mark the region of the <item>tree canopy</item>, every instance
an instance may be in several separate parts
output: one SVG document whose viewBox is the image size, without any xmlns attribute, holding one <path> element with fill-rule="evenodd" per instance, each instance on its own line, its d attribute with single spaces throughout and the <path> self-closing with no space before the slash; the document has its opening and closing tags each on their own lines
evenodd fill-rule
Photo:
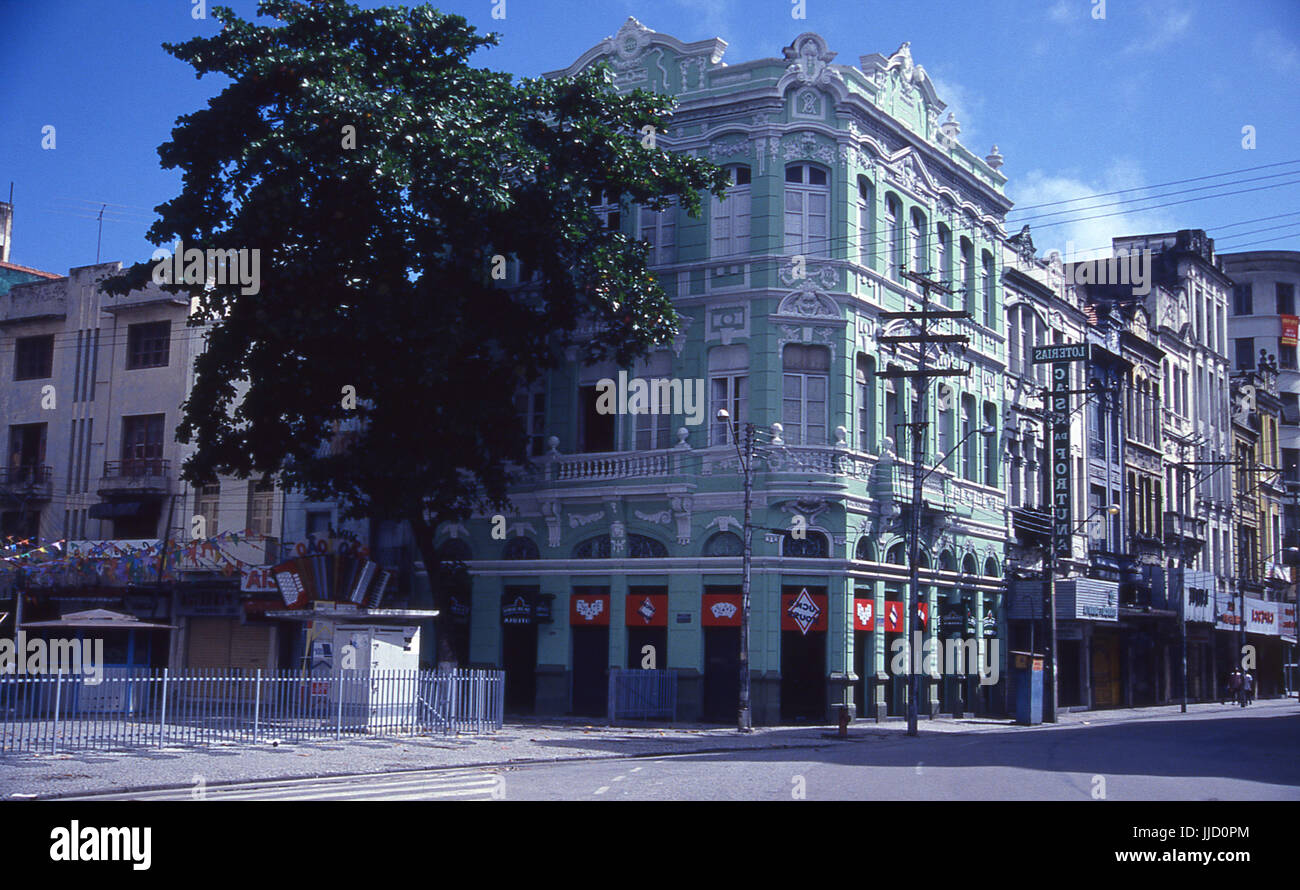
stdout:
<svg viewBox="0 0 1300 890">
<path fill-rule="evenodd" d="M 260 251 L 260 288 L 251 294 L 237 281 L 163 285 L 193 297 L 208 338 L 177 436 L 197 447 L 183 470 L 190 481 L 277 472 L 282 484 L 318 499 L 340 499 L 352 515 L 410 521 L 427 567 L 433 568 L 432 529 L 437 523 L 505 502 L 510 466 L 526 461 L 525 434 L 512 397 L 577 346 L 584 357 L 629 361 L 675 334 L 677 314 L 646 265 L 645 244 L 603 224 L 593 209 L 603 193 L 658 208 L 674 195 L 689 214 L 699 214 L 703 192 L 724 193 L 725 174 L 706 160 L 666 151 L 644 134 L 667 131 L 674 100 L 641 90 L 620 95 L 604 65 L 563 80 L 525 79 L 471 65 L 469 59 L 497 39 L 431 7 L 363 9 L 340 0 L 312 3 L 264 0 L 257 11 L 276 23 L 246 22 L 225 6 L 212 9 L 221 33 L 163 47 L 202 75 L 224 75 L 230 82 L 202 109 L 181 117 L 159 152 L 163 167 L 183 170 L 181 194 L 161 205 L 148 237 L 160 246 L 179 239 L 184 248 Z M 507 287 L 493 276 L 503 257 L 522 261 L 537 277 L 524 286 Z M 124 294 L 149 282 L 155 264 L 140 262 L 109 283 L 109 291 Z M 321 449 L 340 421 L 358 420 L 350 448 Z"/>
</svg>

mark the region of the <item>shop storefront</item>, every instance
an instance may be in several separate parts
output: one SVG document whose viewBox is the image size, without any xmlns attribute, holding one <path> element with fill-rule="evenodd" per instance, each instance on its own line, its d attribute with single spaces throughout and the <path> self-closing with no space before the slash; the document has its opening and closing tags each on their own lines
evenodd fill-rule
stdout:
<svg viewBox="0 0 1300 890">
<path fill-rule="evenodd" d="M 826 719 L 827 663 L 826 649 L 828 601 L 825 587 L 799 586 L 783 586 L 781 598 L 781 718 L 783 722 L 822 722 Z"/>
</svg>

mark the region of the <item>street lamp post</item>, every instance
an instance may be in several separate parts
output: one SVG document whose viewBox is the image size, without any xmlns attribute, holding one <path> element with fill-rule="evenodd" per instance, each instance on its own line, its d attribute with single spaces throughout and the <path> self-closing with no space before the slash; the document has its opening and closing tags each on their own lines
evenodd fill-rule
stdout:
<svg viewBox="0 0 1300 890">
<path fill-rule="evenodd" d="M 717 413 L 718 420 L 728 424 L 737 453 L 743 477 L 743 530 L 741 631 L 739 662 L 739 696 L 737 726 L 738 731 L 744 733 L 752 731 L 752 717 L 750 695 L 749 645 L 751 605 L 752 515 L 753 462 L 756 430 L 753 424 L 747 422 L 744 426 L 744 450 L 742 454 L 737 424 L 726 409 L 720 409 Z"/>
</svg>

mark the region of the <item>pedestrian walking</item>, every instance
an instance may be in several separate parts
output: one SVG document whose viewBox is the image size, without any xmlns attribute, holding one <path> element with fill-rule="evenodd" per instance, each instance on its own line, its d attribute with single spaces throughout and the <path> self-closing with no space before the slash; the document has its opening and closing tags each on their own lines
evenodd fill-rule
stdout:
<svg viewBox="0 0 1300 890">
<path fill-rule="evenodd" d="M 1253 703 L 1255 687 L 1255 681 L 1252 673 L 1246 672 L 1243 679 L 1245 704 Z"/>
<path fill-rule="evenodd" d="M 1240 704 L 1241 686 L 1241 676 L 1238 670 L 1234 670 L 1228 675 L 1227 690 L 1229 699 L 1235 704 Z"/>
</svg>

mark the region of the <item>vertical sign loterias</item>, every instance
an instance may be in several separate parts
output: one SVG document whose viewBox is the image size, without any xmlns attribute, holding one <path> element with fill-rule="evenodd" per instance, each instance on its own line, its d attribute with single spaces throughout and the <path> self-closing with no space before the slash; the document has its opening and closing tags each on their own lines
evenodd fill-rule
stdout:
<svg viewBox="0 0 1300 890">
<path fill-rule="evenodd" d="M 1069 398 L 1070 386 L 1070 362 L 1057 362 L 1052 365 L 1052 392 L 1051 399 L 1053 419 L 1052 434 L 1052 450 L 1053 534 L 1056 558 L 1069 557 L 1072 551 L 1072 531 L 1071 527 L 1072 505 Z"/>
</svg>

